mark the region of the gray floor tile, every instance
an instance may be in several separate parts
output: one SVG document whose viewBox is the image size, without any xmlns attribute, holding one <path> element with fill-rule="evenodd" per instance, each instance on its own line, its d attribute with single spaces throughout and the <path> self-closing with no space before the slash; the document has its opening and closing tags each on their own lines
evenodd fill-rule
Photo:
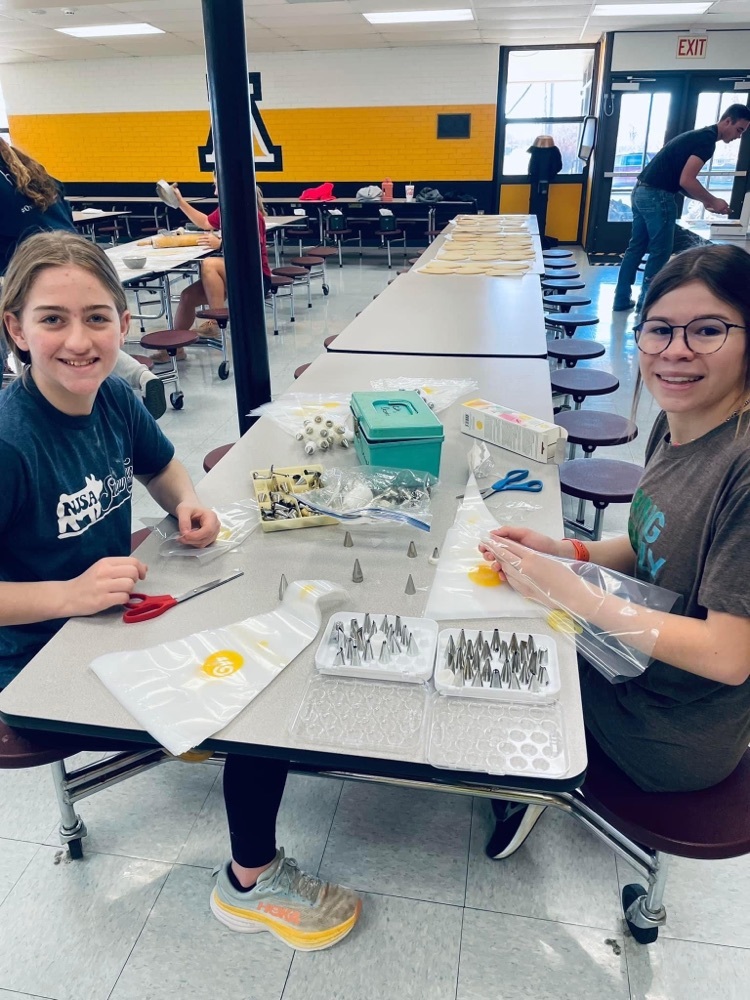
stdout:
<svg viewBox="0 0 750 1000">
<path fill-rule="evenodd" d="M 333 779 L 303 775 L 289 775 L 277 823 L 277 843 L 285 848 L 287 854 L 296 858 L 301 868 L 314 874 L 318 871 L 340 794 L 342 782 Z M 203 808 L 178 859 L 180 863 L 213 868 L 229 855 L 229 842 L 221 779 L 219 778 Z"/>
<path fill-rule="evenodd" d="M 471 800 L 467 797 L 424 791 L 354 783 L 345 785 L 331 831 L 321 868 L 321 876 L 359 889 L 448 903 L 463 904 L 466 879 L 467 841 L 471 818 Z"/>
<path fill-rule="evenodd" d="M 50 1000 L 50 998 L 35 997 L 27 993 L 20 993 L 13 991 L 8 991 L 0 989 L 0 1000 Z M 51 998 L 51 1000 L 56 1000 L 56 998 Z"/>
<path fill-rule="evenodd" d="M 545 920 L 523 919 L 500 914 L 467 909 L 464 915 L 457 1000 L 595 1000 L 627 1000 L 629 994 L 624 952 L 617 956 L 606 940 L 611 937 L 622 945 L 622 939 L 603 929 L 568 925 Z"/>
<path fill-rule="evenodd" d="M 349 936 L 337 946 L 324 952 L 295 954 L 288 981 L 283 993 L 283 1000 L 425 1000 L 454 1000 L 462 915 L 461 908 L 389 896 L 364 895 L 361 918 Z"/>
<path fill-rule="evenodd" d="M 660 937 L 675 938 L 750 949 L 750 912 L 748 908 L 750 897 L 750 856 L 722 861 L 700 861 L 670 856 L 664 903 L 667 910 L 667 924 L 659 930 Z M 642 877 L 623 861 L 618 858 L 617 869 L 621 887 L 629 883 L 643 883 Z"/>
<path fill-rule="evenodd" d="M 82 862 L 54 863 L 56 851 L 52 848 L 41 848 L 0 907 L 0 988 L 64 1000 L 106 1000 L 122 968 L 169 871 L 169 866 L 158 863 L 91 854 Z"/>
<path fill-rule="evenodd" d="M 724 1000 L 746 1000 L 750 992 L 750 950 L 709 945 L 663 938 L 662 930 L 656 943 L 643 947 L 628 938 L 625 943 L 632 1000 Z"/>
<path fill-rule="evenodd" d="M 202 809 L 219 771 L 214 765 L 170 761 L 102 791 L 77 804 L 76 809 L 86 823 L 88 834 L 84 842 L 84 851 L 169 862 L 176 860 L 188 837 Z M 56 831 L 47 843 L 58 844 Z"/>
<path fill-rule="evenodd" d="M 53 786 L 50 768 L 46 766 L 20 770 L 0 770 L 0 838 L 4 838 L 44 843 L 50 834 L 59 824 L 59 810 Z"/>
<path fill-rule="evenodd" d="M 0 905 L 18 880 L 38 849 L 37 844 L 14 840 L 0 839 Z"/>
<path fill-rule="evenodd" d="M 491 861 L 484 855 L 484 847 L 492 828 L 490 807 L 488 801 L 476 799 L 474 803 L 474 817 L 466 899 L 466 905 L 474 908 L 618 930 L 621 918 L 614 855 L 570 817 L 554 809 L 547 809 L 522 847 L 510 857 L 502 861 Z"/>
<path fill-rule="evenodd" d="M 213 918 L 208 905 L 214 881 L 206 870 L 176 865 L 172 871 L 118 980 L 109 1000 L 253 1000 L 277 1000 L 281 995 L 294 952 L 268 933 L 236 934 Z"/>
</svg>

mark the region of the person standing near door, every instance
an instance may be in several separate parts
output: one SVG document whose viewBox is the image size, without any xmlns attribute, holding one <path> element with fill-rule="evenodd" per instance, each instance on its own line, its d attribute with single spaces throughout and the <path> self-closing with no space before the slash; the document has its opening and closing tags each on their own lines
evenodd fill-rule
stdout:
<svg viewBox="0 0 750 1000">
<path fill-rule="evenodd" d="M 650 282 L 672 254 L 677 210 L 675 197 L 680 190 L 689 197 L 700 202 L 712 213 L 727 215 L 729 210 L 727 202 L 712 195 L 698 180 L 698 174 L 706 162 L 713 157 L 718 140 L 729 143 L 741 137 L 750 125 L 750 108 L 741 104 L 733 104 L 727 108 L 715 125 L 682 133 L 667 143 L 644 168 L 639 175 L 632 196 L 632 210 L 633 218 L 631 238 L 621 264 L 614 296 L 613 311 L 627 311 L 635 307 L 639 313 Z M 637 307 L 631 297 L 631 291 L 640 262 L 645 252 L 649 253 Z"/>
</svg>

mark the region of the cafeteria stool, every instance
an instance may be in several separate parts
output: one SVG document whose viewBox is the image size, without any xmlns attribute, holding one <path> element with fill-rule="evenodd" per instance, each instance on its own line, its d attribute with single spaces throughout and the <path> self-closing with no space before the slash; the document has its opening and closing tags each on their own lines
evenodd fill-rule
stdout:
<svg viewBox="0 0 750 1000">
<path fill-rule="evenodd" d="M 295 266 L 303 267 L 308 270 L 310 280 L 320 277 L 322 282 L 322 291 L 325 297 L 328 295 L 330 290 L 326 280 L 325 257 L 309 254 L 305 255 L 291 259 L 291 264 Z M 312 302 L 310 296 L 310 289 L 308 289 L 308 308 L 312 308 Z"/>
<path fill-rule="evenodd" d="M 302 257 L 304 253 L 303 246 L 303 241 L 318 234 L 316 229 L 315 234 L 310 226 L 300 226 L 293 224 L 284 228 L 281 243 L 281 250 L 282 258 L 284 255 L 284 245 L 287 240 L 291 243 L 298 243 L 298 255 Z"/>
<path fill-rule="evenodd" d="M 544 307 L 552 306 L 561 312 L 567 312 L 572 309 L 590 305 L 592 301 L 591 298 L 581 295 L 571 295 L 563 293 L 564 294 L 551 294 L 544 297 Z"/>
<path fill-rule="evenodd" d="M 296 368 L 293 374 L 293 378 L 296 380 L 310 367 L 312 363 L 311 362 L 300 365 Z"/>
<path fill-rule="evenodd" d="M 333 252 L 338 254 L 339 264 L 339 268 L 343 267 L 342 248 L 342 243 L 349 239 L 357 239 L 359 246 L 359 254 L 361 258 L 363 254 L 362 237 L 362 232 L 361 228 L 357 230 L 357 237 L 350 235 L 355 231 L 347 225 L 346 220 L 342 219 L 343 225 L 339 228 L 331 227 L 331 219 L 337 217 L 328 215 L 325 235 L 327 239 L 333 240 L 336 244 L 336 250 Z M 312 252 L 317 254 L 321 248 L 317 247 Z"/>
<path fill-rule="evenodd" d="M 542 277 L 541 286 L 544 291 L 557 292 L 564 293 L 569 290 L 571 291 L 585 289 L 585 283 L 579 279 L 570 279 L 554 278 L 550 279 Z"/>
<path fill-rule="evenodd" d="M 210 348 L 221 351 L 222 358 L 217 371 L 220 380 L 226 380 L 230 373 L 230 366 L 227 353 L 227 344 L 226 331 L 229 320 L 229 309 L 222 307 L 215 309 L 202 309 L 196 312 L 196 319 L 215 322 L 219 329 L 219 336 L 199 336 L 199 343 Z"/>
<path fill-rule="evenodd" d="M 623 888 L 621 896 L 625 919 L 635 941 L 640 944 L 650 944 L 657 940 L 659 927 L 667 921 L 663 902 L 668 870 L 668 855 L 707 861 L 734 858 L 750 854 L 750 750 L 746 750 L 735 770 L 719 784 L 703 790 L 684 792 L 644 792 L 617 767 L 589 736 L 587 740 L 588 767 L 581 791 L 575 793 L 577 811 L 589 829 L 588 816 L 605 835 L 602 839 L 618 842 L 629 863 L 643 870 L 647 876 L 648 887 L 630 883 Z M 694 890 L 691 906 L 700 905 L 700 898 Z M 606 833 L 605 824 L 614 829 L 616 838 Z"/>
<path fill-rule="evenodd" d="M 548 345 L 547 354 L 558 362 L 558 369 L 563 367 L 570 369 L 575 368 L 578 362 L 584 360 L 592 360 L 605 354 L 604 346 L 592 340 L 570 340 L 556 341 Z"/>
<path fill-rule="evenodd" d="M 570 281 L 576 279 L 580 279 L 581 276 L 579 272 L 566 272 L 562 273 L 546 271 L 540 275 L 542 281 L 550 281 L 561 280 Z"/>
<path fill-rule="evenodd" d="M 574 268 L 576 267 L 576 261 L 571 258 L 567 259 L 549 258 L 545 255 L 543 255 L 545 268 L 548 270 L 560 270 Z M 564 277 L 565 275 L 561 273 L 560 277 Z"/>
<path fill-rule="evenodd" d="M 580 500 L 576 521 L 564 517 L 564 524 L 574 532 L 582 534 L 592 540 L 600 540 L 604 510 L 612 503 L 630 503 L 643 473 L 643 468 L 635 464 L 618 460 L 586 457 L 563 462 L 559 468 L 561 493 Z M 590 529 L 584 525 L 583 501 L 591 501 L 595 509 L 594 523 Z"/>
<path fill-rule="evenodd" d="M 210 472 L 214 467 L 229 451 L 233 447 L 233 443 L 215 447 L 203 457 L 203 468 L 206 473 Z"/>
<path fill-rule="evenodd" d="M 326 350 L 329 350 L 330 344 L 336 339 L 338 335 L 331 335 L 324 339 L 323 345 Z"/>
<path fill-rule="evenodd" d="M 145 334 L 140 341 L 140 346 L 148 350 L 166 350 L 170 366 L 167 370 L 158 372 L 157 376 L 163 383 L 174 383 L 174 389 L 169 396 L 171 404 L 175 410 L 181 410 L 184 405 L 184 395 L 180 387 L 176 358 L 178 349 L 187 347 L 195 343 L 198 338 L 197 332 L 190 330 L 176 330 L 166 329 Z"/>
<path fill-rule="evenodd" d="M 272 274 L 271 280 L 272 284 L 271 290 L 272 302 L 273 329 L 274 335 L 279 335 L 277 312 L 277 299 L 279 288 L 287 288 L 286 296 L 290 298 L 290 320 L 294 323 L 294 300 L 293 289 L 295 278 Z"/>
<path fill-rule="evenodd" d="M 413 265 L 417 264 L 420 258 L 418 257 L 412 257 L 408 258 L 408 263 L 413 266 Z"/>
<path fill-rule="evenodd" d="M 574 257 L 572 251 L 567 250 L 560 248 L 553 248 L 555 249 L 543 250 L 543 258 L 548 259 L 561 259 Z"/>
<path fill-rule="evenodd" d="M 406 259 L 406 231 L 398 228 L 390 230 L 382 228 L 375 230 L 375 234 L 380 238 L 381 246 L 385 246 L 387 250 L 388 269 L 392 269 L 391 243 L 394 242 L 403 241 L 403 247 L 404 259 Z"/>
<path fill-rule="evenodd" d="M 566 313 L 545 313 L 545 325 L 548 327 L 552 326 L 556 328 L 555 333 L 559 329 L 563 332 L 566 337 L 571 338 L 575 335 L 577 327 L 582 326 L 590 326 L 598 324 L 600 317 L 579 311 L 572 310 Z"/>
<path fill-rule="evenodd" d="M 627 443 L 635 439 L 638 434 L 637 425 L 629 419 L 618 414 L 601 411 L 581 409 L 561 412 L 555 415 L 554 422 L 566 430 L 568 439 L 568 459 L 574 458 L 576 446 L 581 445 L 585 459 L 590 457 L 597 447 L 610 447 Z"/>
<path fill-rule="evenodd" d="M 308 308 L 312 307 L 311 291 L 310 284 L 310 270 L 304 267 L 293 265 L 286 265 L 279 267 L 272 268 L 272 275 L 276 275 L 284 277 L 289 277 L 293 278 L 296 285 L 304 286 L 307 288 Z M 291 321 L 294 322 L 294 317 L 291 317 Z"/>
<path fill-rule="evenodd" d="M 619 387 L 619 380 L 609 373 L 598 369 L 590 368 L 581 369 L 573 368 L 555 370 L 550 373 L 551 386 L 553 393 L 573 398 L 576 411 L 587 396 L 607 395 L 616 391 Z M 566 402 L 565 409 L 569 408 Z"/>
</svg>

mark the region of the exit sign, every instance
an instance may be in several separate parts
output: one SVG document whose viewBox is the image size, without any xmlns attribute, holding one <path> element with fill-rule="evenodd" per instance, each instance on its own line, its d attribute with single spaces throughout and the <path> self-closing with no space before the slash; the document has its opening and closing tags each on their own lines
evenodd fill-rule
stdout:
<svg viewBox="0 0 750 1000">
<path fill-rule="evenodd" d="M 677 58 L 698 59 L 705 58 L 707 47 L 707 37 L 691 36 L 679 36 L 677 42 Z"/>
</svg>

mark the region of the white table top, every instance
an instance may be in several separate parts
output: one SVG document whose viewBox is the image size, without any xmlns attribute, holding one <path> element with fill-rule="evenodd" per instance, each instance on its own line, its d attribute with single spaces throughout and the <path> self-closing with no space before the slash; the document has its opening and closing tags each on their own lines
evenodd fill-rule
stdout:
<svg viewBox="0 0 750 1000">
<path fill-rule="evenodd" d="M 291 227 L 296 224 L 301 224 L 305 225 L 310 221 L 306 215 L 302 216 L 292 215 L 278 216 L 270 215 L 265 217 L 266 231 L 270 233 L 281 228 L 287 227 Z"/>
<path fill-rule="evenodd" d="M 91 211 L 82 211 L 72 210 L 72 217 L 75 224 L 86 224 L 93 223 L 102 219 L 125 216 L 131 214 L 128 210 L 112 211 L 105 211 L 101 210 Z"/>
<path fill-rule="evenodd" d="M 107 651 L 148 646 L 180 637 L 205 626 L 220 627 L 276 606 L 280 574 L 291 580 L 323 578 L 338 582 L 351 593 L 351 608 L 421 616 L 435 570 L 426 557 L 441 543 L 456 514 L 456 494 L 463 492 L 467 477 L 466 455 L 473 440 L 459 431 L 458 402 L 441 414 L 446 434 L 442 455 L 440 487 L 433 493 L 433 528 L 429 534 L 407 528 L 354 530 L 355 548 L 343 547 L 343 529 L 339 526 L 266 533 L 256 530 L 237 551 L 189 575 L 195 585 L 236 567 L 246 570 L 241 580 L 172 609 L 160 618 L 136 625 L 123 625 L 119 611 L 71 620 L 0 696 L 0 710 L 11 724 L 22 719 L 46 727 L 113 735 L 126 730 L 135 739 L 142 730 L 87 667 L 92 658 Z M 479 382 L 478 394 L 549 418 L 551 405 L 546 363 L 540 360 L 490 359 L 479 364 L 471 359 L 327 355 L 317 359 L 290 391 L 343 391 L 369 387 L 370 378 L 403 375 L 452 378 L 471 375 Z M 224 750 L 241 749 L 244 745 L 303 750 L 314 763 L 330 761 L 332 752 L 302 744 L 289 732 L 313 675 L 316 640 L 279 675 L 274 682 L 208 744 Z M 203 501 L 218 504 L 251 495 L 251 469 L 300 464 L 303 457 L 298 443 L 268 418 L 261 418 L 199 485 Z M 574 647 L 558 641 L 563 688 L 559 699 L 567 734 L 568 771 L 557 783 L 578 777 L 586 767 L 585 743 Z M 534 513 L 533 526 L 560 538 L 563 532 L 557 467 L 532 463 L 490 446 L 498 473 L 523 463 L 546 487 L 535 499 L 542 507 Z M 150 593 L 177 593 L 187 586 L 184 560 L 160 560 L 156 541 L 149 539 L 138 553 L 150 566 L 146 589 Z M 387 760 L 408 768 L 426 763 L 422 751 L 409 760 L 383 752 L 346 750 L 346 755 L 360 759 L 363 770 L 382 768 Z M 326 466 L 355 466 L 353 449 L 314 456 Z M 555 787 L 556 781 L 515 778 L 508 783 L 532 788 Z M 360 558 L 365 581 L 357 585 L 350 583 L 354 557 Z M 529 632 L 533 620 L 505 620 L 503 626 Z M 413 598 L 403 594 L 407 574 L 412 573 L 418 590 Z M 418 558 L 407 561 L 405 551 L 411 539 L 417 544 Z M 495 627 L 492 621 L 478 621 L 470 626 L 485 629 Z M 549 631 L 547 626 L 534 621 L 534 631 Z M 444 622 L 442 628 L 462 623 Z"/>
<path fill-rule="evenodd" d="M 152 275 L 162 275 L 190 261 L 199 259 L 213 252 L 212 248 L 204 245 L 157 249 L 149 245 L 140 245 L 137 240 L 105 249 L 105 252 L 114 265 L 123 284 Z M 144 256 L 148 259 L 143 269 L 134 269 L 126 266 L 123 262 L 123 256 Z"/>
</svg>

